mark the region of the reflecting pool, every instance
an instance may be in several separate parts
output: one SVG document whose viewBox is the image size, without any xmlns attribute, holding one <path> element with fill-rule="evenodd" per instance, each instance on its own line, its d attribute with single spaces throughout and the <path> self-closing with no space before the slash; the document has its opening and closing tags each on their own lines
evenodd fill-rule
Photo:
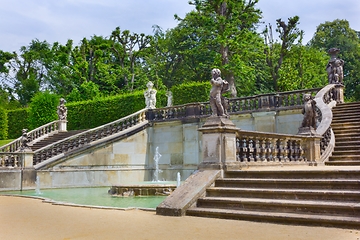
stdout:
<svg viewBox="0 0 360 240">
<path fill-rule="evenodd" d="M 74 188 L 52 189 L 41 189 L 41 193 L 36 193 L 36 190 L 12 191 L 0 192 L 0 195 L 8 195 L 27 196 L 43 198 L 52 200 L 58 202 L 71 204 L 75 204 L 87 206 L 109 207 L 120 208 L 132 208 L 155 209 L 167 196 L 137 196 L 125 197 L 113 196 L 108 193 L 109 187 L 97 187 L 95 188 Z"/>
</svg>

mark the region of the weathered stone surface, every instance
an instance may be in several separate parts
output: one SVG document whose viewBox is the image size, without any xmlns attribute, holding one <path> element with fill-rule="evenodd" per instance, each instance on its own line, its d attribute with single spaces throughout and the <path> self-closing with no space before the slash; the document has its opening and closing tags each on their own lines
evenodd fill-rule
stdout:
<svg viewBox="0 0 360 240">
<path fill-rule="evenodd" d="M 221 171 L 217 170 L 200 170 L 187 178 L 185 182 L 179 187 L 159 205 L 156 209 L 156 214 L 170 216 L 183 216 L 188 208 L 195 203 L 198 198 L 204 194 L 206 190 L 220 175 Z"/>
</svg>

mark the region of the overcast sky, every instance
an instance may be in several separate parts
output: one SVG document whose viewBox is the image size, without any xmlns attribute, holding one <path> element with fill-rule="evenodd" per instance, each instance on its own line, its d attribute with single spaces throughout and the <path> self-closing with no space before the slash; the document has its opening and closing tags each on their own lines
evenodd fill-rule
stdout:
<svg viewBox="0 0 360 240">
<path fill-rule="evenodd" d="M 174 27 L 178 24 L 174 19 L 174 14 L 184 17 L 186 13 L 192 10 L 193 6 L 189 5 L 187 0 L 59 0 L 0 0 L 0 50 L 7 51 L 18 51 L 21 46 L 27 46 L 34 38 L 51 43 L 57 41 L 65 45 L 67 39 L 72 39 L 76 45 L 84 37 L 89 38 L 94 35 L 107 36 L 118 26 L 123 30 L 129 30 L 136 33 L 152 34 L 152 25 L 158 25 L 165 30 Z M 263 13 L 263 22 L 275 25 L 278 18 L 286 19 L 297 15 L 301 18 L 299 28 L 305 31 L 304 43 L 311 39 L 318 25 L 327 21 L 332 21 L 336 19 L 344 19 L 348 20 L 352 29 L 360 31 L 360 0 L 304 0 L 300 1 L 288 0 L 260 0 L 257 6 Z"/>
</svg>

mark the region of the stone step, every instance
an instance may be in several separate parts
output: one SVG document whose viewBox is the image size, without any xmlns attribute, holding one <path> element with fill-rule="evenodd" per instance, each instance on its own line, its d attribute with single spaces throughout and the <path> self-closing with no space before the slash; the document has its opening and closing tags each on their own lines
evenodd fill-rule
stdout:
<svg viewBox="0 0 360 240">
<path fill-rule="evenodd" d="M 330 182 L 329 179 L 291 179 L 257 178 L 231 178 L 219 179 L 215 181 L 215 187 L 225 187 L 229 188 L 233 187 L 242 188 L 259 188 L 294 189 L 351 189 L 360 190 L 360 175 L 358 179 L 332 179 Z"/>
<path fill-rule="evenodd" d="M 347 148 L 346 147 L 342 147 L 340 151 L 338 147 L 332 154 L 332 156 L 337 157 L 349 157 L 347 156 L 354 157 L 359 157 L 360 160 L 360 151 L 355 149 L 356 150 L 343 150 Z"/>
<path fill-rule="evenodd" d="M 333 121 L 349 118 L 359 118 L 360 116 L 360 112 L 355 112 L 351 111 L 353 112 L 344 112 L 340 114 L 341 113 L 335 113 L 333 116 Z"/>
<path fill-rule="evenodd" d="M 356 127 L 358 128 L 347 128 L 337 129 L 333 129 L 335 135 L 344 134 L 356 134 L 360 136 L 360 128 L 359 128 L 360 126 Z"/>
<path fill-rule="evenodd" d="M 346 138 L 346 140 L 352 140 L 348 138 L 356 138 L 356 139 L 360 137 L 359 133 L 354 132 L 350 133 L 352 132 L 348 133 L 339 133 L 335 134 L 334 132 L 335 136 L 335 139 L 340 138 L 338 139 Z"/>
<path fill-rule="evenodd" d="M 346 141 L 346 139 L 341 140 L 336 139 L 335 143 L 335 147 L 341 147 L 339 146 L 344 147 L 342 146 L 347 147 L 356 147 L 360 146 L 360 140 L 356 141 L 352 141 L 350 140 Z"/>
<path fill-rule="evenodd" d="M 338 161 L 338 160 L 329 159 L 329 161 L 325 162 L 325 165 L 328 166 L 360 166 L 360 160 L 342 160 Z"/>
<path fill-rule="evenodd" d="M 333 161 L 331 160 L 338 161 L 356 161 L 360 160 L 360 154 L 356 155 L 339 155 L 334 152 L 333 151 L 333 155 L 329 157 L 329 161 Z"/>
<path fill-rule="evenodd" d="M 262 211 L 249 211 L 239 210 L 207 208 L 195 208 L 197 207 L 188 209 L 185 215 L 191 216 L 208 217 L 230 219 L 245 220 L 265 222 L 288 224 L 297 224 L 315 226 L 321 226 L 349 228 L 359 228 L 360 224 L 360 217 L 347 217 L 339 216 L 307 214 L 289 213 L 282 213 Z"/>
<path fill-rule="evenodd" d="M 351 144 L 341 145 L 337 143 L 335 145 L 335 151 L 348 151 L 346 150 L 359 151 L 360 153 L 360 145 L 357 143 Z"/>
<path fill-rule="evenodd" d="M 73 131 L 62 132 L 52 135 L 40 141 L 33 144 L 32 144 L 31 148 L 33 152 L 34 151 L 41 148 L 51 144 L 57 142 L 61 140 L 72 136 L 82 132 L 86 130 L 71 130 Z"/>
<path fill-rule="evenodd" d="M 359 124 L 357 123 L 331 123 L 331 126 L 333 130 L 349 129 L 357 129 L 359 128 Z"/>
<path fill-rule="evenodd" d="M 331 215 L 350 216 L 354 217 L 356 216 L 360 216 L 360 204 L 352 202 L 326 201 L 302 200 L 267 199 L 249 198 L 240 198 L 218 197 L 206 197 L 204 198 L 199 198 L 196 206 L 202 208 L 232 209 L 233 210 L 245 210 L 268 211 L 266 212 L 273 211 L 287 213 L 324 214 Z"/>
<path fill-rule="evenodd" d="M 241 188 L 211 187 L 207 189 L 206 194 L 207 197 L 235 197 L 254 198 L 277 199 L 292 199 L 328 201 L 336 201 L 359 202 L 360 200 L 360 190 L 346 190 L 324 189 L 287 189 L 265 188 Z"/>
<path fill-rule="evenodd" d="M 275 179 L 359 179 L 360 175 L 360 169 L 339 169 L 335 171 L 331 169 L 327 169 L 315 170 L 311 167 L 308 167 L 308 169 L 296 170 L 254 170 L 250 171 L 242 170 L 227 171 L 223 174 L 225 178 L 257 178 L 270 179 L 268 178 Z"/>
<path fill-rule="evenodd" d="M 346 118 L 334 119 L 332 120 L 332 124 L 347 123 L 358 124 L 359 120 L 360 122 L 360 117 L 348 117 Z"/>
</svg>

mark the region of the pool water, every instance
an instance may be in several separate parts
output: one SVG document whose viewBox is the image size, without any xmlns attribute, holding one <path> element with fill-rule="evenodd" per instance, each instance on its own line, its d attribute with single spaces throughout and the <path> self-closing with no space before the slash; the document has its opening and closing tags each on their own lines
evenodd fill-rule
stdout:
<svg viewBox="0 0 360 240">
<path fill-rule="evenodd" d="M 86 206 L 111 207 L 118 208 L 134 208 L 155 209 L 164 199 L 165 201 L 166 196 L 137 196 L 125 197 L 113 196 L 108 193 L 109 187 L 97 187 L 95 188 L 75 188 L 53 189 L 41 189 L 39 194 L 34 190 L 14 191 L 0 192 L 0 195 L 6 195 L 27 196 L 44 198 L 63 203 L 83 205 Z"/>
</svg>

